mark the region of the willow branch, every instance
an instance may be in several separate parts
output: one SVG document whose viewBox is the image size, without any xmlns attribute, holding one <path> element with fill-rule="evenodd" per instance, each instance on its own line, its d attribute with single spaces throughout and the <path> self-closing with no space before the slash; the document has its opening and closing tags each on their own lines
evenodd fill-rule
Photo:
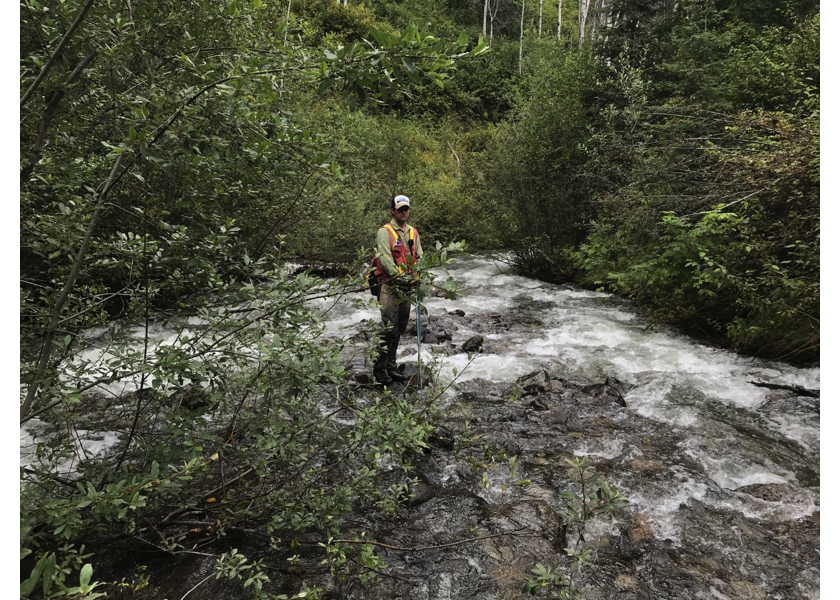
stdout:
<svg viewBox="0 0 840 600">
<path fill-rule="evenodd" d="M 108 194 L 117 180 L 117 174 L 124 158 L 128 152 L 124 149 L 118 156 L 108 177 L 100 193 L 98 201 L 85 233 L 83 240 L 76 257 L 70 274 L 51 312 L 48 326 L 42 343 L 39 361 L 35 373 L 35 378 L 29 385 L 25 399 L 20 409 L 20 415 L 23 420 L 31 408 L 36 394 L 40 387 L 38 377 L 45 373 L 53 352 L 53 340 L 60 321 L 61 312 L 79 275 L 84 258 L 90 246 L 92 235 L 101 213 Z"/>
<path fill-rule="evenodd" d="M 94 0 L 88 0 L 74 21 L 67 30 L 45 65 L 43 67 L 36 79 L 20 100 L 20 107 L 23 107 L 44 80 L 67 43 L 81 24 L 88 11 L 92 7 Z"/>
</svg>

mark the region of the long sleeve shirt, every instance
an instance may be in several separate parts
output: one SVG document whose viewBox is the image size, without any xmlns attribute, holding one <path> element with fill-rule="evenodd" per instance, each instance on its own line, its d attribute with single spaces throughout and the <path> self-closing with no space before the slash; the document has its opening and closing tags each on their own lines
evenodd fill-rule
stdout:
<svg viewBox="0 0 840 600">
<path fill-rule="evenodd" d="M 384 269 L 388 277 L 392 279 L 401 275 L 391 253 L 390 240 L 390 235 L 386 228 L 380 227 L 377 232 L 376 237 L 376 251 L 383 269 Z M 408 224 L 403 228 L 399 227 L 394 219 L 390 223 L 406 247 L 409 240 L 408 231 Z M 415 231 L 415 249 L 418 262 L 422 255 L 422 249 L 420 242 L 419 234 Z"/>
</svg>

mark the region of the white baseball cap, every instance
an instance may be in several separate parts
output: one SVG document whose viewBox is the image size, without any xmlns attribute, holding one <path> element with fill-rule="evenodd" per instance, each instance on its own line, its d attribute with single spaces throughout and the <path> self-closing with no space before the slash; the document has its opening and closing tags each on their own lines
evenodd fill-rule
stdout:
<svg viewBox="0 0 840 600">
<path fill-rule="evenodd" d="M 410 207 L 410 201 L 408 197 L 404 195 L 397 195 L 394 199 L 393 204 L 393 208 L 398 209 L 402 207 Z"/>
</svg>

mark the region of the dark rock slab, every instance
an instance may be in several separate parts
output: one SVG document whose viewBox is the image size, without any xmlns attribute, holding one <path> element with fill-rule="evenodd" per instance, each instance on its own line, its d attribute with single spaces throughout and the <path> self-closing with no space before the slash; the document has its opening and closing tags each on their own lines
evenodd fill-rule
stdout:
<svg viewBox="0 0 840 600">
<path fill-rule="evenodd" d="M 523 389 L 523 395 L 530 395 L 543 393 L 552 388 L 551 387 L 550 379 L 545 370 L 539 369 L 517 379 L 517 384 Z"/>
<path fill-rule="evenodd" d="M 623 407 L 627 406 L 622 393 L 618 388 L 605 384 L 594 384 L 582 388 L 583 392 L 595 398 L 596 402 L 608 404 L 613 403 Z"/>
</svg>

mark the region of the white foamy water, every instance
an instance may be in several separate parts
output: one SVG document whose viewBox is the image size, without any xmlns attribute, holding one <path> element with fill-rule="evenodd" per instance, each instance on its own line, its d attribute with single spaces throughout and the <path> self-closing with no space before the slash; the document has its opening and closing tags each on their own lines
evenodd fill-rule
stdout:
<svg viewBox="0 0 840 600">
<path fill-rule="evenodd" d="M 441 314 L 459 307 L 469 314 L 507 312 L 516 320 L 517 311 L 527 311 L 527 322 L 539 321 L 530 333 L 484 335 L 494 342 L 497 354 L 478 354 L 461 379 L 480 377 L 498 382 L 512 382 L 525 373 L 549 365 L 550 372 L 558 366 L 600 381 L 610 375 L 634 387 L 625 396 L 630 411 L 681 431 L 688 441 L 681 446 L 685 456 L 700 465 L 699 473 L 678 465 L 666 465 L 672 475 L 666 486 L 622 490 L 641 513 L 648 515 L 656 537 L 680 543 L 679 506 L 695 501 L 714 508 L 736 510 L 750 517 L 780 520 L 799 518 L 819 510 L 819 495 L 812 483 L 799 483 L 796 473 L 819 469 L 819 413 L 774 408 L 770 390 L 754 386 L 751 381 L 820 388 L 820 369 L 801 369 L 782 363 L 756 359 L 704 345 L 687 336 L 663 327 L 648 327 L 632 304 L 607 294 L 535 281 L 509 274 L 507 266 L 476 257 L 461 257 L 449 270 L 465 291 L 465 298 L 454 301 L 430 299 L 425 302 L 430 314 Z M 767 502 L 733 490 L 753 484 L 784 484 L 796 487 L 796 497 L 782 502 Z M 627 450 L 621 438 L 607 441 L 581 439 L 575 455 L 617 459 Z M 793 442 L 803 453 L 776 457 L 766 451 L 781 439 Z M 467 356 L 460 354 L 445 359 L 444 375 L 467 366 Z M 452 341 L 458 345 L 475 333 L 465 329 L 456 332 Z"/>
</svg>

